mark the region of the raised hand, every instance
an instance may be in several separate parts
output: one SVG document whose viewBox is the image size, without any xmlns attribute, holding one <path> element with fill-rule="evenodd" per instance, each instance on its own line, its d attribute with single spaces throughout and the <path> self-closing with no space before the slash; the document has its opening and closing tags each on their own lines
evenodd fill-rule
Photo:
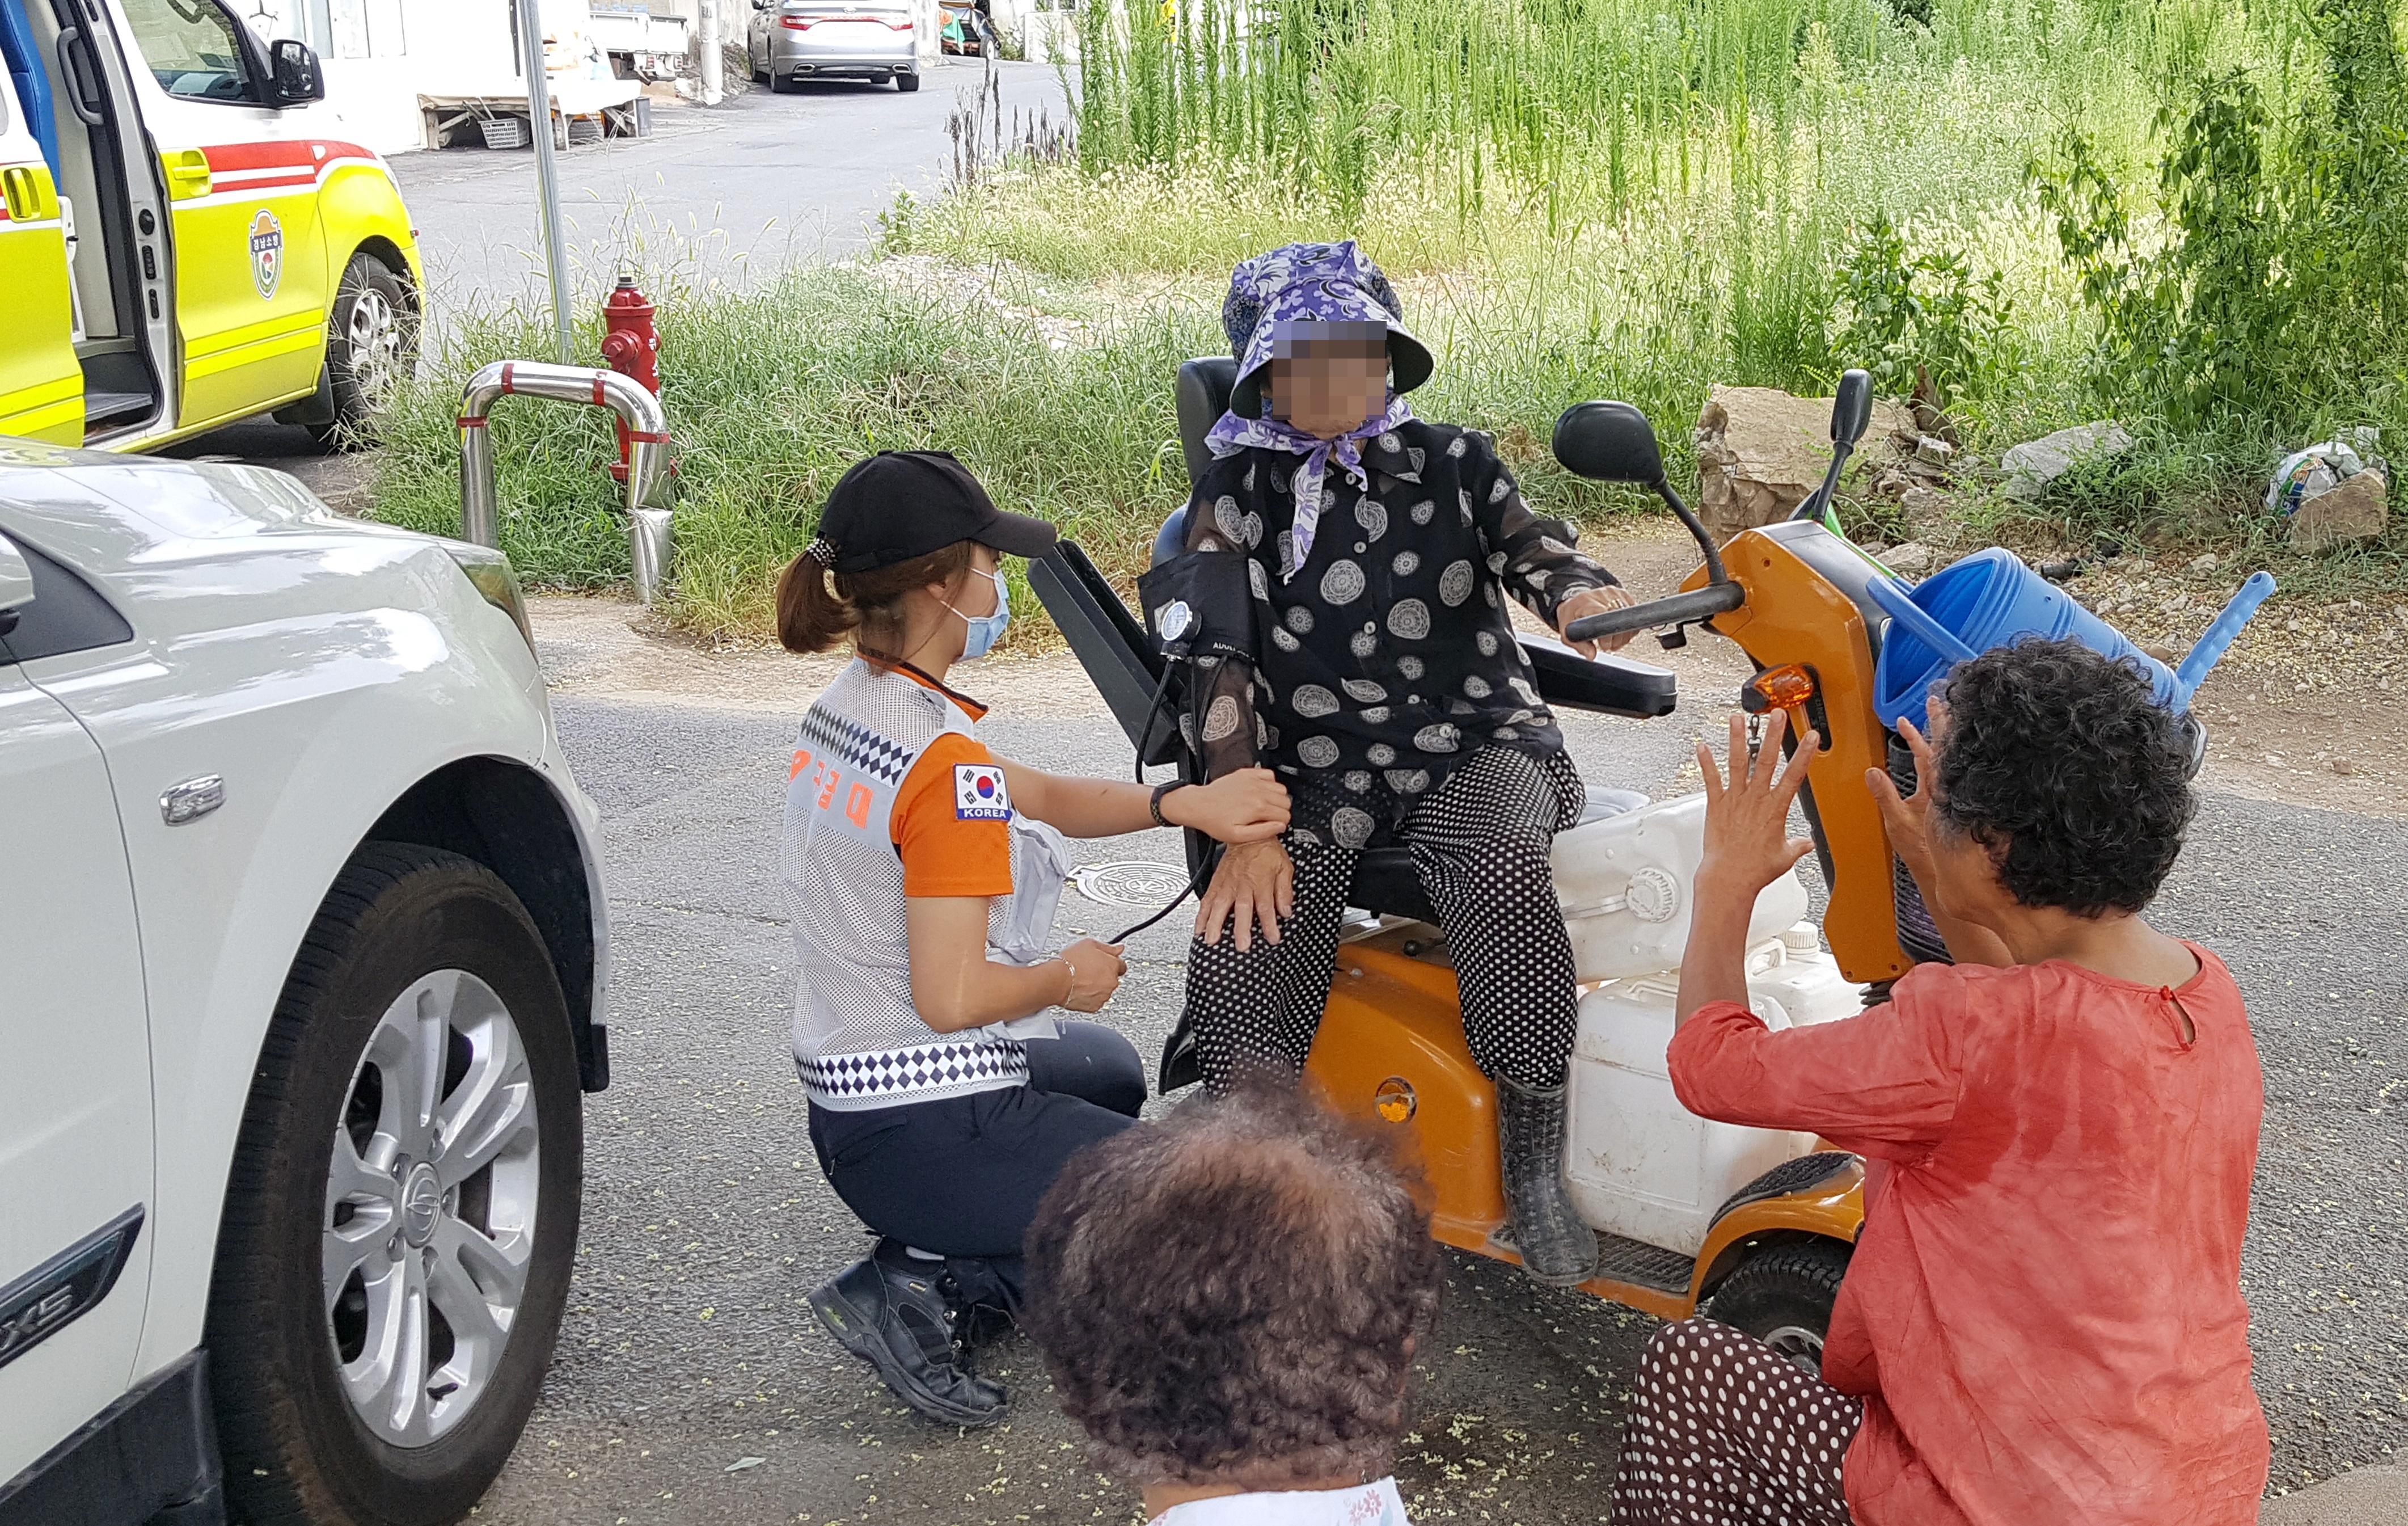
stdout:
<svg viewBox="0 0 2408 1526">
<path fill-rule="evenodd" d="M 1781 743 L 1788 722 L 1784 712 L 1770 713 L 1757 756 L 1749 763 L 1744 716 L 1734 713 L 1729 722 L 1728 777 L 1702 741 L 1696 750 L 1707 797 L 1703 856 L 1695 880 L 1700 903 L 1711 896 L 1744 897 L 1752 907 L 1755 896 L 1813 850 L 1812 839 L 1787 836 L 1787 815 L 1821 744 L 1814 731 L 1805 732 L 1784 768 Z"/>
<path fill-rule="evenodd" d="M 1938 771 L 1932 745 L 1912 721 L 1901 718 L 1898 727 L 1914 760 L 1917 784 L 1915 795 L 1902 798 L 1885 769 L 1868 769 L 1866 783 L 1881 812 L 1893 854 L 1906 866 L 1929 903 L 1934 891 L 1934 859 L 1930 833 L 1930 807 Z M 1935 699 L 1928 708 L 1936 733 L 1944 724 L 1944 709 Z"/>
</svg>

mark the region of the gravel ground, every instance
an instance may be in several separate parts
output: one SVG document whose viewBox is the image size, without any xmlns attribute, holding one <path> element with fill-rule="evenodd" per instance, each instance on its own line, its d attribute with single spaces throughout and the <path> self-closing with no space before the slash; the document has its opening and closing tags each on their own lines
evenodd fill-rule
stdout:
<svg viewBox="0 0 2408 1526">
<path fill-rule="evenodd" d="M 810 1159 L 783 1035 L 791 991 L 773 879 L 772 833 L 792 717 L 824 676 L 824 666 L 750 654 L 710 656 L 629 634 L 626 606 L 544 598 L 537 612 L 566 746 L 605 811 L 618 936 L 613 1087 L 589 1106 L 588 1198 L 578 1288 L 538 1418 L 478 1519 L 515 1523 L 1130 1520 L 1131 1497 L 1088 1472 L 1026 1346 L 1008 1339 L 986 1359 L 1016 1393 L 1010 1426 L 964 1435 L 917 1422 L 810 1320 L 801 1294 L 867 1244 Z M 2391 933 L 2408 915 L 2408 825 L 2211 791 L 2192 849 L 2168 889 L 2161 924 L 2219 949 L 2248 993 L 2268 1077 L 2267 1118 L 2245 1268 L 2261 1392 L 2275 1436 L 2274 1489 L 2296 1488 L 2387 1457 L 2408 1438 L 2408 1305 L 2401 1248 L 2408 1231 L 2408 986 Z M 1452 1254 L 1444 1322 L 1418 1373 L 1420 1425 L 1399 1465 L 1415 1520 L 1575 1522 L 1602 1518 L 1629 1370 L 1653 1321 L 1580 1295 L 1539 1288 L 1496 1264 Z M 1060 660 L 992 664 L 971 689 L 995 702 L 997 750 L 1039 765 L 1117 774 L 1126 756 L 1092 694 Z M 1666 791 L 1684 786 L 1688 740 L 1717 723 L 1735 667 L 1703 641 L 1680 658 L 1688 699 L 1679 718 L 1652 724 L 1575 719 L 1575 750 L 1588 777 Z M 1178 1005 L 1180 935 L 1168 926 L 1142 936 L 1114 1015 L 1151 1058 Z M 1168 837 L 1097 843 L 1080 861 L 1173 857 Z M 1129 917 L 1069 896 L 1065 928 L 1108 934 Z"/>
</svg>

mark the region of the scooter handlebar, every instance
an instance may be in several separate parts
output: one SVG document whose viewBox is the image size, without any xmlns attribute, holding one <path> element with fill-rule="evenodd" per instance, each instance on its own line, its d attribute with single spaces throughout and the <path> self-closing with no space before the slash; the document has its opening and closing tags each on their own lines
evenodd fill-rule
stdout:
<svg viewBox="0 0 2408 1526">
<path fill-rule="evenodd" d="M 1565 639 L 1574 641 L 1592 641 L 1616 634 L 1702 620 L 1738 608 L 1744 602 L 1744 592 L 1737 583 L 1725 583 L 1577 619 L 1564 629 Z"/>
</svg>

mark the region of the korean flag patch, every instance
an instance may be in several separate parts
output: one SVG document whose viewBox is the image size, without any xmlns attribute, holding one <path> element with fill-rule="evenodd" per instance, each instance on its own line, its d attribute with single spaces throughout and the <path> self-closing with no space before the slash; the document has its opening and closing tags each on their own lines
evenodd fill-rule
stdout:
<svg viewBox="0 0 2408 1526">
<path fill-rule="evenodd" d="M 996 764 L 965 764 L 954 766 L 954 777 L 957 818 L 965 820 L 1008 820 L 1011 814 L 1004 770 Z"/>
</svg>

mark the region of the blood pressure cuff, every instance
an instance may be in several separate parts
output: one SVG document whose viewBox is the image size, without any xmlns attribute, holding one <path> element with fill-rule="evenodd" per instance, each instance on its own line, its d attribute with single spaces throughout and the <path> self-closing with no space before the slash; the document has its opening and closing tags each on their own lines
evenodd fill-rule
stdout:
<svg viewBox="0 0 2408 1526">
<path fill-rule="evenodd" d="M 1147 627 L 1168 660 L 1160 709 L 1172 715 L 1191 713 L 1205 702 L 1206 683 L 1199 681 L 1197 669 L 1210 669 L 1230 657 L 1254 662 L 1254 606 L 1249 579 L 1250 559 L 1240 552 L 1215 550 L 1186 552 L 1152 569 L 1139 580 L 1139 599 Z"/>
<path fill-rule="evenodd" d="M 1148 626 L 1167 658 L 1193 660 L 1201 657 L 1253 657 L 1254 612 L 1247 570 L 1250 558 L 1239 552 L 1212 550 L 1186 552 L 1153 569 L 1139 579 L 1140 600 Z"/>
</svg>

